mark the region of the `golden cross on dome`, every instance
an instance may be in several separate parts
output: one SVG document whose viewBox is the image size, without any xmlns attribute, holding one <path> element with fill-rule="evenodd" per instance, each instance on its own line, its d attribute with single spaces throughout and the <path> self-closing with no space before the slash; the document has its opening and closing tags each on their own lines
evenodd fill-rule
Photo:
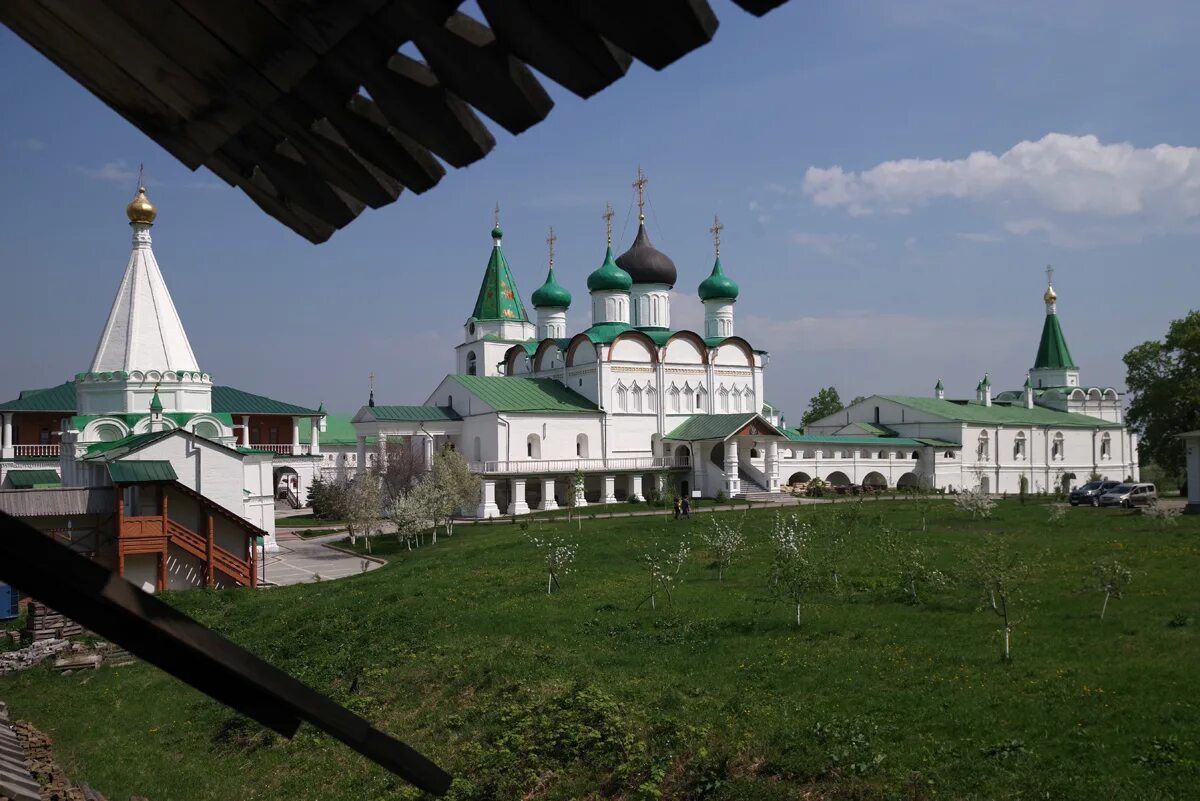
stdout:
<svg viewBox="0 0 1200 801">
<path fill-rule="evenodd" d="M 602 216 L 606 222 L 607 242 L 609 246 L 611 246 L 612 240 L 612 221 L 614 216 L 614 212 L 610 203 L 606 203 L 605 211 Z"/>
<path fill-rule="evenodd" d="M 713 234 L 716 257 L 720 255 L 720 234 L 724 227 L 720 222 L 718 217 L 715 213 L 713 226 L 708 230 Z"/>
<path fill-rule="evenodd" d="M 549 247 L 549 265 L 552 269 L 554 262 L 554 253 L 555 243 L 557 239 L 552 226 L 550 226 L 548 236 L 546 241 Z"/>
<path fill-rule="evenodd" d="M 637 178 L 632 185 L 638 192 L 639 222 L 644 222 L 645 186 L 648 182 L 639 164 L 637 171 Z"/>
<path fill-rule="evenodd" d="M 140 189 L 144 187 L 144 181 L 143 177 L 144 173 L 144 164 L 139 164 L 139 171 L 138 175 L 137 188 Z"/>
</svg>

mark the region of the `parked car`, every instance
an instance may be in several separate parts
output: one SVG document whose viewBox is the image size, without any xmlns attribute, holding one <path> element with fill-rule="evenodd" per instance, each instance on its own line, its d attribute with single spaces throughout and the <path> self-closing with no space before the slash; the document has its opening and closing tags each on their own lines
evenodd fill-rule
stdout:
<svg viewBox="0 0 1200 801">
<path fill-rule="evenodd" d="M 1072 506 L 1083 504 L 1089 504 L 1094 507 L 1100 505 L 1100 497 L 1106 493 L 1121 485 L 1121 482 L 1114 480 L 1103 480 L 1101 481 L 1091 481 L 1072 490 L 1069 495 L 1069 501 Z"/>
<path fill-rule="evenodd" d="M 1100 497 L 1100 506 L 1113 506 L 1118 505 L 1126 507 L 1131 507 L 1139 505 L 1147 505 L 1157 500 L 1157 492 L 1154 484 L 1144 483 L 1131 484 L 1123 483 L 1109 491 Z"/>
</svg>

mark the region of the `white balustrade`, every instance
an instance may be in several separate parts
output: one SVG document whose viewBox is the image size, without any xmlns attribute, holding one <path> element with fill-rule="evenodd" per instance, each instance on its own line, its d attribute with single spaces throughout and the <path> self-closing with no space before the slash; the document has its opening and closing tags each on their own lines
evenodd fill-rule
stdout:
<svg viewBox="0 0 1200 801">
<path fill-rule="evenodd" d="M 525 460 L 508 460 L 477 462 L 470 463 L 471 472 L 486 474 L 518 474 L 573 473 L 577 470 L 587 472 L 667 469 L 679 466 L 686 466 L 686 461 L 681 462 L 672 457 L 621 457 L 623 458 L 595 459 Z"/>
<path fill-rule="evenodd" d="M 310 455 L 310 445 L 272 444 L 250 444 L 248 447 L 253 450 L 265 451 L 269 451 L 278 455 L 293 456 L 303 456 Z"/>
<path fill-rule="evenodd" d="M 59 456 L 60 445 L 54 444 L 40 444 L 38 445 L 18 445 L 14 446 L 14 455 L 17 457 L 55 457 Z"/>
</svg>

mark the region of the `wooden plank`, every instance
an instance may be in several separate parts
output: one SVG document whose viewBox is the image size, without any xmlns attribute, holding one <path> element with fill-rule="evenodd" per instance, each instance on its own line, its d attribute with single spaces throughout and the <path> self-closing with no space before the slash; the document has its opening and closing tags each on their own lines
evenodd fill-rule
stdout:
<svg viewBox="0 0 1200 801">
<path fill-rule="evenodd" d="M 212 588 L 214 585 L 214 548 L 215 544 L 214 537 L 214 518 L 211 512 L 206 514 L 206 579 L 207 587 Z"/>
<path fill-rule="evenodd" d="M 477 0 L 479 5 L 500 44 L 528 64 L 581 97 L 589 97 L 622 77 L 632 62 L 632 57 L 591 30 L 560 0 Z"/>
<path fill-rule="evenodd" d="M 403 134 L 391 129 L 379 108 L 370 99 L 354 94 L 345 108 L 329 117 L 329 123 L 337 130 L 360 157 L 365 154 L 376 164 L 415 192 L 423 192 L 435 186 L 445 174 L 445 169 L 429 151 Z"/>
<path fill-rule="evenodd" d="M 656 70 L 660 70 L 697 48 L 711 41 L 719 23 L 706 0 L 657 0 L 651 4 L 640 0 L 608 0 L 602 4 L 589 0 L 566 0 L 572 11 L 594 31 Z"/>
<path fill-rule="evenodd" d="M 131 29 L 128 23 L 104 3 L 81 4 L 67 0 L 35 0 L 64 25 L 85 36 L 103 56 L 129 74 L 145 92 L 154 96 L 175 110 L 186 122 L 187 135 L 207 153 L 213 152 L 256 114 L 256 110 L 244 104 L 232 104 L 178 65 L 169 52 L 163 50 L 157 40 L 148 38 Z"/>
<path fill-rule="evenodd" d="M 257 167 L 253 164 L 246 166 L 223 151 L 214 155 L 204 164 L 217 176 L 244 192 L 249 199 L 263 211 L 315 244 L 326 241 L 338 229 L 328 223 L 285 201 L 267 182 L 260 183 L 255 179 Z"/>
<path fill-rule="evenodd" d="M 0 3 L 0 21 L 115 111 L 190 168 L 195 170 L 203 161 L 207 151 L 192 138 L 186 121 L 175 110 L 144 89 L 134 77 L 109 60 L 95 48 L 89 39 L 71 30 L 35 3 Z"/>
<path fill-rule="evenodd" d="M 392 127 L 408 136 L 453 166 L 463 167 L 480 159 L 494 147 L 495 139 L 468 105 L 447 91 L 428 66 L 397 52 L 385 65 L 368 67 L 363 76 L 364 87 Z"/>
<path fill-rule="evenodd" d="M 784 4 L 788 0 L 733 0 L 736 4 L 744 10 L 756 16 L 763 16 L 770 11 Z"/>
<path fill-rule="evenodd" d="M 267 11 L 287 27 L 295 36 L 316 53 L 324 53 L 332 48 L 360 26 L 363 22 L 386 6 L 390 0 L 344 0 L 334 3 L 315 3 L 310 0 L 256 0 L 257 4 Z"/>
<path fill-rule="evenodd" d="M 544 119 L 554 103 L 528 67 L 499 44 L 490 29 L 465 14 L 455 13 L 442 26 L 431 22 L 426 9 L 434 0 L 413 1 L 398 8 L 398 15 L 404 19 L 413 40 L 442 84 L 449 90 L 514 134 L 520 133 Z"/>
<path fill-rule="evenodd" d="M 415 750 L 373 727 L 371 723 L 169 606 L 15 518 L 0 514 L 0 579 L 39 600 L 94 632 L 283 736 L 292 737 L 305 720 L 424 791 L 443 796 L 449 788 L 451 777 Z"/>
</svg>

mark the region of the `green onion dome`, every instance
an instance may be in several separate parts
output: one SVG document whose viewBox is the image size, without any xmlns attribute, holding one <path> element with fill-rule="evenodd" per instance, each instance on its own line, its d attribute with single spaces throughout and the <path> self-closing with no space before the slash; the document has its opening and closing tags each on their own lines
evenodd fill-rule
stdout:
<svg viewBox="0 0 1200 801">
<path fill-rule="evenodd" d="M 503 235 L 503 231 L 498 224 L 491 230 L 491 235 L 494 240 L 498 240 L 502 239 Z"/>
<path fill-rule="evenodd" d="M 607 250 L 604 263 L 588 276 L 587 283 L 589 291 L 610 291 L 614 290 L 628 292 L 631 288 L 633 282 L 631 276 L 614 261 L 611 245 Z"/>
<path fill-rule="evenodd" d="M 723 273 L 719 255 L 715 262 L 712 272 L 709 277 L 700 284 L 698 291 L 699 296 L 702 301 L 717 300 L 736 300 L 739 293 L 739 288 L 737 284 Z"/>
<path fill-rule="evenodd" d="M 532 293 L 532 305 L 536 308 L 569 308 L 572 299 L 570 293 L 556 281 L 553 267 L 550 267 L 545 283 Z"/>
</svg>

